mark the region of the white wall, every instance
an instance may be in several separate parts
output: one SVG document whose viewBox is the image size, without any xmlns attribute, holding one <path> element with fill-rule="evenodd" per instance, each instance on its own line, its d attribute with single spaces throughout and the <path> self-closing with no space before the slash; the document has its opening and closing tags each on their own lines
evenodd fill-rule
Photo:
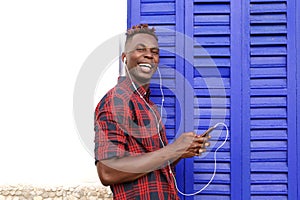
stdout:
<svg viewBox="0 0 300 200">
<path fill-rule="evenodd" d="M 6 1 L 2 0 L 0 4 L 0 65 L 1 69 L 0 76 L 0 166 L 0 184 L 72 184 L 92 182 L 98 182 L 96 171 L 93 158 L 83 146 L 77 132 L 73 116 L 73 94 L 75 82 L 82 65 L 92 51 L 109 38 L 126 30 L 126 0 L 112 0 L 108 1 L 90 0 L 54 0 L 50 1 L 40 0 L 22 0 Z M 112 86 L 117 76 L 118 68 L 117 62 L 108 71 L 110 75 L 101 89 L 102 94 Z M 104 80 L 99 80 L 100 85 Z"/>
</svg>

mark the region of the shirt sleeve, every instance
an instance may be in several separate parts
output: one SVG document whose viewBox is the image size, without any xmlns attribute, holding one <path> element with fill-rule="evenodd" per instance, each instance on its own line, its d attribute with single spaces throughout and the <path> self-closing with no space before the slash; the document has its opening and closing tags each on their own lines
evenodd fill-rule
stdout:
<svg viewBox="0 0 300 200">
<path fill-rule="evenodd" d="M 95 136 L 95 158 L 96 162 L 100 160 L 113 158 L 114 157 L 122 157 L 129 153 L 125 150 L 128 149 L 126 145 L 126 138 L 127 130 L 125 129 L 126 125 L 126 120 L 128 117 L 128 108 L 126 108 L 126 104 L 121 98 L 115 97 L 111 97 L 113 98 L 108 98 L 102 99 L 96 108 L 95 113 L 95 120 L 94 124 Z"/>
</svg>

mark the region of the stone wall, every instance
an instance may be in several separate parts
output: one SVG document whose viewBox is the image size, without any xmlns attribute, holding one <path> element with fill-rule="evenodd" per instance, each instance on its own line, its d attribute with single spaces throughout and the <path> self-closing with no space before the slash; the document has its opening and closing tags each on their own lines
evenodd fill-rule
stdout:
<svg viewBox="0 0 300 200">
<path fill-rule="evenodd" d="M 0 200 L 112 200 L 112 194 L 109 188 L 98 185 L 89 185 L 67 186 L 46 186 L 20 185 L 0 185 Z"/>
</svg>

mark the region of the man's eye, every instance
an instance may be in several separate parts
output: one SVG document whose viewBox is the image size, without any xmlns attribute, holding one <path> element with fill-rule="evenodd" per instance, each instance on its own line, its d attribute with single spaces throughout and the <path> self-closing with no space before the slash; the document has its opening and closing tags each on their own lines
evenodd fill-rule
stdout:
<svg viewBox="0 0 300 200">
<path fill-rule="evenodd" d="M 137 48 L 136 50 L 140 52 L 142 52 L 146 51 L 146 48 Z"/>
<path fill-rule="evenodd" d="M 157 50 L 153 50 L 152 53 L 158 55 L 159 53 L 159 51 Z"/>
</svg>

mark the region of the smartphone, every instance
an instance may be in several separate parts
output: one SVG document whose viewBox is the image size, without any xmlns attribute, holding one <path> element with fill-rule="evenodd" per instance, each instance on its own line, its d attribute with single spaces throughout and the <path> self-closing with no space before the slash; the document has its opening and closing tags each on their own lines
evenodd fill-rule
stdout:
<svg viewBox="0 0 300 200">
<path fill-rule="evenodd" d="M 202 137 L 207 137 L 210 132 L 216 128 L 214 127 L 210 127 L 210 128 L 205 131 L 205 132 L 200 135 Z"/>
</svg>

